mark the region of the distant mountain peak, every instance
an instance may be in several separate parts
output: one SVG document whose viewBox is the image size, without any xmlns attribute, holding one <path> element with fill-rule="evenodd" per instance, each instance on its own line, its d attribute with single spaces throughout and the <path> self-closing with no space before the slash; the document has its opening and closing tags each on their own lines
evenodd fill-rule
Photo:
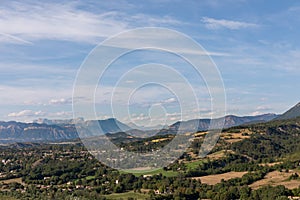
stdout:
<svg viewBox="0 0 300 200">
<path fill-rule="evenodd" d="M 300 117 L 300 102 L 298 103 L 294 106 L 278 117 L 277 116 L 276 120 L 291 119 L 293 118 Z"/>
</svg>

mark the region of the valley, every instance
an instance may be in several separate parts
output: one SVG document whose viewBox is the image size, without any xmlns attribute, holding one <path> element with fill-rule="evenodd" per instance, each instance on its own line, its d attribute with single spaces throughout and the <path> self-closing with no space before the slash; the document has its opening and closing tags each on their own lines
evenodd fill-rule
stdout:
<svg viewBox="0 0 300 200">
<path fill-rule="evenodd" d="M 119 171 L 106 166 L 99 162 L 86 148 L 80 139 L 73 137 L 60 140 L 44 140 L 40 142 L 36 140 L 25 142 L 6 142 L 0 146 L 0 197 L 11 199 L 125 199 L 208 199 L 216 200 L 221 199 L 280 199 L 297 198 L 300 194 L 300 145 L 300 117 L 281 119 L 273 118 L 266 121 L 252 122 L 238 119 L 244 123 L 231 121 L 236 117 L 225 117 L 232 124 L 223 130 L 217 143 L 211 152 L 204 157 L 199 157 L 199 150 L 208 132 L 200 128 L 196 133 L 185 133 L 193 138 L 189 147 L 174 163 L 162 168 L 144 168 L 123 170 Z M 107 121 L 100 121 L 105 124 L 106 130 L 114 130 L 115 132 L 84 138 L 83 141 L 94 141 L 100 138 L 106 137 L 119 147 L 129 152 L 143 153 L 152 152 L 163 147 L 172 141 L 175 136 L 171 130 L 176 130 L 176 124 L 158 132 L 159 134 L 146 138 L 129 135 L 132 129 L 123 124 L 129 131 L 120 133 L 115 127 L 115 118 Z M 16 127 L 3 123 L 6 130 L 29 130 L 39 130 L 38 137 L 42 134 L 41 130 L 60 130 L 73 125 L 69 124 L 50 125 L 46 124 L 25 124 L 13 122 Z M 194 122 L 188 121 L 186 127 L 190 127 Z M 22 132 L 15 131 L 14 135 Z M 42 132 L 47 135 L 50 132 Z M 91 124 L 96 122 L 87 122 Z"/>
</svg>

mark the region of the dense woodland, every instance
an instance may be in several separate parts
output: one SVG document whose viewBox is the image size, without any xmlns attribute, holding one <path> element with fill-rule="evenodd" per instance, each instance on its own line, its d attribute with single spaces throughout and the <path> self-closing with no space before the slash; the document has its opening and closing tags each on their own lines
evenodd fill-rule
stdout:
<svg viewBox="0 0 300 200">
<path fill-rule="evenodd" d="M 224 156 L 217 159 L 205 158 L 201 160 L 195 156 L 204 138 L 196 137 L 189 150 L 171 165 L 147 176 L 122 172 L 112 169 L 103 165 L 90 154 L 81 143 L 77 142 L 60 144 L 16 144 L 1 147 L 0 158 L 0 185 L 1 189 L 0 198 L 25 199 L 112 199 L 111 194 L 120 194 L 128 192 L 133 193 L 132 197 L 125 197 L 122 199 L 132 199 L 139 194 L 144 195 L 145 199 L 251 199 L 288 199 L 288 196 L 300 196 L 300 187 L 293 189 L 288 189 L 281 185 L 277 186 L 264 186 L 256 190 L 251 189 L 249 185 L 264 178 L 267 173 L 274 171 L 300 170 L 300 151 L 299 147 L 300 137 L 300 118 L 290 120 L 284 120 L 231 128 L 223 131 L 233 135 L 246 127 L 253 133 L 248 137 L 236 142 L 230 143 L 221 137 L 213 152 L 224 151 Z M 162 147 L 172 139 L 172 135 L 162 135 L 138 141 L 123 143 L 119 141 L 117 144 L 132 151 L 139 151 L 143 152 Z M 208 175 L 225 173 L 232 171 L 239 172 L 248 171 L 240 178 L 235 178 L 213 185 L 204 184 L 198 179 L 193 178 Z M 151 139 L 170 138 L 161 142 L 150 143 Z M 296 173 L 291 175 L 288 179 L 298 180 L 300 175 Z M 263 163 L 275 163 L 279 163 L 275 165 L 263 165 Z"/>
</svg>

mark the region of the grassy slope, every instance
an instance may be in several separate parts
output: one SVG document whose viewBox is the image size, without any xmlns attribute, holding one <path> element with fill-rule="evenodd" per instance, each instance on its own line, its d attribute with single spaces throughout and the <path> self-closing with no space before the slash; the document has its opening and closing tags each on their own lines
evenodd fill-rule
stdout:
<svg viewBox="0 0 300 200">
<path fill-rule="evenodd" d="M 130 191 L 131 192 L 121 193 L 116 193 L 108 195 L 105 195 L 106 198 L 110 200 L 117 199 L 122 199 L 120 198 L 126 199 L 130 198 L 130 197 L 138 200 L 141 199 L 145 199 L 149 197 L 149 195 L 145 194 L 137 193 Z"/>
<path fill-rule="evenodd" d="M 131 171 L 131 170 L 122 171 L 121 173 L 131 173 L 135 175 L 136 176 L 147 175 L 151 175 L 160 174 L 160 173 L 164 176 L 169 177 L 173 177 L 178 175 L 178 172 L 172 171 L 166 171 L 161 168 L 154 170 L 147 170 L 139 172 L 138 172 L 134 170 Z"/>
</svg>

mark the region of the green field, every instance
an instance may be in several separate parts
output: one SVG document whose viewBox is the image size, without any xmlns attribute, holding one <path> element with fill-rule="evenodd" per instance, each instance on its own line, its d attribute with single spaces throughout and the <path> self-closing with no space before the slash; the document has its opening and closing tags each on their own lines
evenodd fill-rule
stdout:
<svg viewBox="0 0 300 200">
<path fill-rule="evenodd" d="M 147 170 L 141 171 L 131 170 L 121 171 L 121 173 L 131 173 L 135 175 L 136 176 L 147 175 L 151 175 L 160 174 L 160 173 L 164 176 L 169 177 L 173 177 L 178 175 L 178 172 L 174 171 L 166 171 L 161 168 L 157 168 L 159 169 Z"/>
<path fill-rule="evenodd" d="M 195 169 L 205 161 L 203 160 L 199 160 L 195 161 L 192 161 L 184 164 L 186 165 L 188 169 Z"/>
<path fill-rule="evenodd" d="M 120 193 L 118 194 L 116 193 L 108 195 L 105 195 L 106 198 L 110 200 L 126 199 L 130 198 L 134 198 L 140 200 L 145 199 L 149 197 L 149 195 L 145 194 L 137 193 L 130 191 L 132 192 Z"/>
</svg>

